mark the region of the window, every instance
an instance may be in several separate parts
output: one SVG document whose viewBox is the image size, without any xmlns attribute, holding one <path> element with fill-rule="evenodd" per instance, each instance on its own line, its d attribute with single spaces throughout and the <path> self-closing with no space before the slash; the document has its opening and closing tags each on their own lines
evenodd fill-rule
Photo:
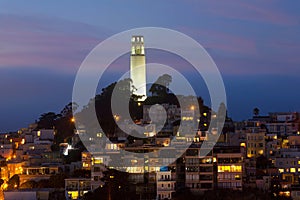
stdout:
<svg viewBox="0 0 300 200">
<path fill-rule="evenodd" d="M 296 169 L 294 168 L 290 168 L 290 172 L 293 173 L 297 172 L 296 171 Z"/>
<path fill-rule="evenodd" d="M 94 167 L 94 172 L 100 172 L 100 167 Z"/>
<path fill-rule="evenodd" d="M 224 166 L 220 165 L 222 166 L 218 166 L 218 172 L 242 172 L 242 166 L 238 165 L 237 166 L 235 165 L 228 166 Z"/>
<path fill-rule="evenodd" d="M 94 164 L 102 164 L 103 162 L 103 158 L 95 158 L 94 160 Z"/>
</svg>

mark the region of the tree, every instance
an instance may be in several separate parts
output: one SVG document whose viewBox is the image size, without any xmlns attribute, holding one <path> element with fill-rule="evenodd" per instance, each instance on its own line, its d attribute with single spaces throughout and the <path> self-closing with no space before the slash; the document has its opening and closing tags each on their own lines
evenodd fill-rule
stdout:
<svg viewBox="0 0 300 200">
<path fill-rule="evenodd" d="M 62 117 L 73 117 L 73 112 L 75 112 L 78 107 L 78 104 L 73 102 L 70 102 L 70 103 L 66 105 L 63 109 L 60 114 L 61 114 Z"/>
<path fill-rule="evenodd" d="M 172 81 L 172 77 L 170 75 L 166 74 L 165 74 L 161 76 L 156 80 L 156 82 L 152 84 L 151 88 L 149 90 L 152 94 L 152 96 L 164 96 L 168 94 L 169 92 L 169 86 Z"/>
<path fill-rule="evenodd" d="M 259 169 L 267 169 L 268 165 L 269 165 L 269 161 L 265 156 L 261 155 L 260 156 L 256 158 L 256 168 Z"/>
<path fill-rule="evenodd" d="M 49 184 L 49 180 L 47 179 L 41 179 L 41 180 L 37 182 L 37 188 L 50 188 Z"/>
<path fill-rule="evenodd" d="M 53 112 L 47 112 L 49 113 L 45 113 L 40 116 L 38 123 L 38 128 L 41 129 L 53 129 L 55 125 L 55 120 L 57 120 L 60 116 Z"/>
<path fill-rule="evenodd" d="M 141 119 L 142 115 L 142 111 L 143 107 L 139 105 L 138 100 L 141 96 L 134 95 L 132 94 L 131 83 L 131 79 L 126 79 L 113 83 L 102 89 L 101 93 L 96 95 L 95 98 L 91 99 L 88 105 L 84 107 L 80 112 L 76 113 L 75 117 L 80 123 L 84 125 L 87 133 L 93 137 L 94 135 L 91 134 L 98 132 L 99 123 L 102 130 L 108 137 L 113 137 L 118 127 L 115 121 L 114 116 L 112 112 L 111 106 L 112 102 L 112 97 L 114 94 L 114 98 L 123 102 L 129 102 L 129 108 L 131 117 L 133 120 L 137 120 Z M 92 113 L 94 109 L 96 109 L 97 119 L 93 118 L 90 113 Z M 117 107 L 123 105 L 115 104 L 116 108 L 122 109 L 122 107 Z M 85 144 L 89 141 L 83 141 Z M 121 115 L 120 114 L 120 118 L 123 119 Z"/>
<path fill-rule="evenodd" d="M 90 178 L 91 176 L 91 170 L 81 169 L 76 169 L 73 174 L 72 177 L 77 177 L 86 178 Z"/>
<path fill-rule="evenodd" d="M 258 116 L 260 111 L 259 108 L 255 107 L 253 110 L 253 114 L 256 116 Z"/>
<path fill-rule="evenodd" d="M 65 186 L 65 178 L 66 178 L 68 177 L 64 174 L 54 174 L 56 175 L 51 175 L 49 179 L 49 186 L 52 188 L 64 188 Z"/>
<path fill-rule="evenodd" d="M 8 185 L 8 189 L 15 189 L 19 187 L 20 183 L 20 179 L 19 175 L 16 174 L 12 176 L 7 183 Z"/>
<path fill-rule="evenodd" d="M 73 114 L 73 110 L 77 109 L 78 105 L 75 103 L 71 102 L 68 104 L 63 108 L 55 121 L 56 134 L 55 135 L 54 141 L 53 150 L 58 150 L 59 148 L 59 144 L 63 142 L 66 142 L 67 139 L 72 137 L 74 135 L 75 123 L 74 125 Z"/>
<path fill-rule="evenodd" d="M 22 184 L 20 186 L 21 189 L 28 189 L 37 188 L 38 185 L 36 181 L 32 180 L 28 180 L 30 181 L 25 182 Z"/>
<path fill-rule="evenodd" d="M 137 199 L 135 193 L 135 192 L 130 191 L 130 183 L 128 182 L 128 178 L 129 174 L 127 173 L 112 169 L 108 169 L 110 170 L 104 172 L 104 176 L 102 180 L 105 184 L 104 186 L 97 188 L 94 192 L 86 193 L 83 198 L 84 200 L 88 200 L 107 199 L 115 200 L 120 199 Z"/>
</svg>

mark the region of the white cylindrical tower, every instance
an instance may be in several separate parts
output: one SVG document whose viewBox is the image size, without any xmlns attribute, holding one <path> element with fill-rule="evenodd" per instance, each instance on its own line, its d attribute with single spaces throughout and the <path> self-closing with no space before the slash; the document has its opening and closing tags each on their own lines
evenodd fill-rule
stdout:
<svg viewBox="0 0 300 200">
<path fill-rule="evenodd" d="M 143 36 L 132 36 L 131 43 L 131 47 L 130 68 L 130 76 L 133 85 L 136 89 L 133 94 L 144 96 L 140 99 L 142 101 L 146 99 L 146 62 L 145 57 L 144 40 Z"/>
</svg>

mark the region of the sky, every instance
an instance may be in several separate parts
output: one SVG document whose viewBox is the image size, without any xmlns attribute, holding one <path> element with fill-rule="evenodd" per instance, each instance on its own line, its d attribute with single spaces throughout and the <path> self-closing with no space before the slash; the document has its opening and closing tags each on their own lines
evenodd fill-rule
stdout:
<svg viewBox="0 0 300 200">
<path fill-rule="evenodd" d="M 50 111 L 58 112 L 72 99 L 72 89 L 77 70 L 82 62 L 91 50 L 102 41 L 115 34 L 129 29 L 141 27 L 163 27 L 179 31 L 193 38 L 204 47 L 213 59 L 222 75 L 227 95 L 228 113 L 235 121 L 250 118 L 254 107 L 260 108 L 261 114 L 276 111 L 300 111 L 300 95 L 299 91 L 300 79 L 300 1 L 258 1 L 241 1 L 229 0 L 225 1 L 209 0 L 205 1 L 189 0 L 162 0 L 143 1 L 133 0 L 129 1 L 105 0 L 101 1 L 65 0 L 58 1 L 48 0 L 17 0 L 13 1 L 5 0 L 0 1 L 0 132 L 14 131 L 24 127 L 38 119 L 41 114 Z M 182 71 L 194 86 L 206 93 L 198 76 L 188 72 L 182 67 Z M 164 60 L 165 56 L 155 53 L 146 58 L 160 61 Z M 118 76 L 111 73 L 105 78 L 104 83 L 108 83 Z M 208 94 L 203 94 L 205 103 L 209 104 L 209 98 Z M 176 65 L 175 59 L 169 59 L 168 65 Z"/>
</svg>

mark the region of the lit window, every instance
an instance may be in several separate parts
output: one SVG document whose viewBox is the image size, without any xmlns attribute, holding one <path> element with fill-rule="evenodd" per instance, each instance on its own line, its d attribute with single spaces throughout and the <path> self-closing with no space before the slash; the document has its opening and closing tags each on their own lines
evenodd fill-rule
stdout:
<svg viewBox="0 0 300 200">
<path fill-rule="evenodd" d="M 26 139 L 22 138 L 21 144 L 25 144 L 25 140 Z"/>
<path fill-rule="evenodd" d="M 95 158 L 94 160 L 94 164 L 102 164 L 103 162 L 103 158 Z"/>
<path fill-rule="evenodd" d="M 242 172 L 242 166 L 230 165 L 232 166 L 218 166 L 218 172 Z"/>
<path fill-rule="evenodd" d="M 102 133 L 97 133 L 97 137 L 102 137 Z"/>
<path fill-rule="evenodd" d="M 293 173 L 297 172 L 296 171 L 296 169 L 294 168 L 290 168 L 290 172 Z"/>
</svg>

